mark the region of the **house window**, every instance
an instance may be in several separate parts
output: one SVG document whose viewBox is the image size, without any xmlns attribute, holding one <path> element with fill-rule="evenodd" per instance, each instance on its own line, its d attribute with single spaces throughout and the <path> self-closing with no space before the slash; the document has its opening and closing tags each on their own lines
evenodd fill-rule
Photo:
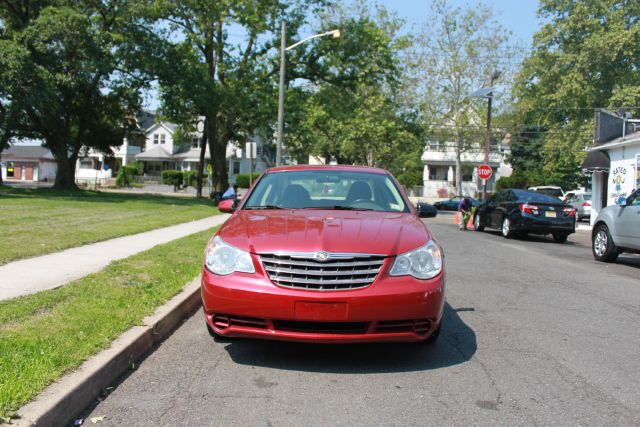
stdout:
<svg viewBox="0 0 640 427">
<path fill-rule="evenodd" d="M 196 137 L 193 137 L 192 140 L 191 144 L 191 148 L 199 148 L 200 144 L 200 138 Z"/>
<path fill-rule="evenodd" d="M 165 144 L 165 134 L 161 134 L 160 137 L 160 144 Z"/>
<path fill-rule="evenodd" d="M 153 137 L 153 142 L 156 146 L 158 144 L 158 140 L 159 136 L 158 134 L 154 134 Z"/>
<path fill-rule="evenodd" d="M 240 173 L 240 162 L 234 162 L 233 165 L 233 174 L 236 175 Z"/>
</svg>

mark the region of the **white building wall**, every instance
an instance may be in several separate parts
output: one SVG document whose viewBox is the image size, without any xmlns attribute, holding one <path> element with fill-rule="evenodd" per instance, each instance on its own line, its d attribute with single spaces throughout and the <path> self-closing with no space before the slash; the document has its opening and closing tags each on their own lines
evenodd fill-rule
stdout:
<svg viewBox="0 0 640 427">
<path fill-rule="evenodd" d="M 619 147 L 608 151 L 611 162 L 608 180 L 608 193 L 607 206 L 612 205 L 627 197 L 636 187 L 637 171 L 637 157 L 640 153 L 640 146 Z"/>
<path fill-rule="evenodd" d="M 159 125 L 146 134 L 145 147 L 145 151 L 149 151 L 149 150 L 159 146 L 164 148 L 167 152 L 172 153 L 176 151 L 174 146 L 173 135 L 168 129 L 161 125 Z M 156 145 L 154 142 L 156 134 L 158 137 L 158 142 Z M 164 144 L 161 143 L 163 135 L 164 137 Z"/>
<path fill-rule="evenodd" d="M 39 168 L 38 181 L 54 181 L 55 179 L 57 168 L 57 164 L 54 162 L 44 161 L 46 162 L 40 162 Z"/>
</svg>

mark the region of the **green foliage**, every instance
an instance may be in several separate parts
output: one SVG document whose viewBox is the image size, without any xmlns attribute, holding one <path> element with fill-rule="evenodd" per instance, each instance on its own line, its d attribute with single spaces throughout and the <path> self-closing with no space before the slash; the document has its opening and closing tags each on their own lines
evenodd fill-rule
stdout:
<svg viewBox="0 0 640 427">
<path fill-rule="evenodd" d="M 146 31 L 143 27 L 130 25 L 132 2 L 116 1 L 117 6 L 110 3 L 86 1 L 70 2 L 35 2 L 28 7 L 28 13 L 22 13 L 23 7 L 14 1 L 0 3 L 0 19 L 4 23 L 0 40 L 0 85 L 6 92 L 6 97 L 24 120 L 16 120 L 12 128 L 16 135 L 42 138 L 58 163 L 55 187 L 73 189 L 75 166 L 79 151 L 83 146 L 109 153 L 112 146 L 119 145 L 126 129 L 127 117 L 138 108 L 137 90 L 142 83 L 136 78 L 139 74 L 127 54 L 136 31 Z"/>
<path fill-rule="evenodd" d="M 605 0 L 574 2 L 568 1 L 542 0 L 538 12 L 546 24 L 534 35 L 533 54 L 524 61 L 514 89 L 518 101 L 517 108 L 520 120 L 524 123 L 536 123 L 548 130 L 543 136 L 544 146 L 541 151 L 547 183 L 560 185 L 564 188 L 572 188 L 581 180 L 579 167 L 584 155 L 584 149 L 591 145 L 593 132 L 593 108 L 608 107 L 612 109 L 637 106 L 640 101 L 640 42 L 640 1 Z"/>
<path fill-rule="evenodd" d="M 197 184 L 197 180 L 198 172 L 196 171 L 183 171 L 183 183 L 185 187 L 189 186 L 195 188 Z M 207 179 L 207 174 L 203 174 L 203 179 Z"/>
<path fill-rule="evenodd" d="M 162 183 L 166 185 L 172 185 L 176 188 L 179 188 L 183 183 L 183 172 L 175 170 L 166 170 L 161 172 L 161 177 Z"/>
<path fill-rule="evenodd" d="M 239 174 L 236 176 L 236 180 L 235 185 L 236 185 L 240 188 L 249 188 L 250 185 L 250 174 L 246 173 L 244 174 Z M 260 173 L 254 173 L 251 175 L 252 177 L 252 181 L 255 182 L 255 181 L 260 175 Z"/>
<path fill-rule="evenodd" d="M 517 174 L 515 173 L 508 177 L 503 177 L 499 178 L 496 182 L 496 192 L 507 188 L 514 188 L 525 189 L 530 186 L 528 179 L 524 174 Z"/>
<path fill-rule="evenodd" d="M 117 187 L 129 187 L 131 183 L 129 175 L 125 169 L 121 167 L 118 172 L 116 179 L 116 183 Z"/>
</svg>

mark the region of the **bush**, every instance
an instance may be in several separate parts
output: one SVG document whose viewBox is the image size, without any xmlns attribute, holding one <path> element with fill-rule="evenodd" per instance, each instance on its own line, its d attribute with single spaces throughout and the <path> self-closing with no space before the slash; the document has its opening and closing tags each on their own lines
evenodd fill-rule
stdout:
<svg viewBox="0 0 640 427">
<path fill-rule="evenodd" d="M 181 186 L 183 182 L 183 172 L 175 170 L 167 170 L 162 172 L 161 176 L 162 178 L 162 183 L 166 185 L 173 185 L 175 190 Z"/>
<path fill-rule="evenodd" d="M 119 187 L 129 187 L 131 184 L 131 178 L 129 174 L 127 173 L 126 169 L 121 167 L 118 172 L 116 179 L 116 186 Z"/>
<path fill-rule="evenodd" d="M 183 184 L 185 187 L 190 186 L 195 188 L 197 186 L 197 182 L 198 172 L 196 171 L 183 171 Z M 203 174 L 203 184 L 205 179 L 207 178 L 207 174 Z"/>
<path fill-rule="evenodd" d="M 524 189 L 528 188 L 529 184 L 529 179 L 523 174 L 519 173 L 515 173 L 508 177 L 502 177 L 497 180 L 496 185 L 496 191 L 508 188 L 515 188 Z"/>
<path fill-rule="evenodd" d="M 235 184 L 240 188 L 249 188 L 249 175 L 248 173 L 246 174 L 240 174 L 236 176 L 236 180 Z M 255 181 L 260 175 L 260 173 L 252 173 L 253 181 Z"/>
</svg>

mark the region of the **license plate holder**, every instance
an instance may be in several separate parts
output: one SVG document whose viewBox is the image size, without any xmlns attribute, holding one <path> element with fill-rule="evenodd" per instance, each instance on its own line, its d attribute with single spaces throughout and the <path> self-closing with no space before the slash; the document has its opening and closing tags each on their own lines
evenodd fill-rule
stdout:
<svg viewBox="0 0 640 427">
<path fill-rule="evenodd" d="M 344 302 L 315 302 L 299 301 L 295 303 L 294 316 L 296 320 L 319 321 L 346 321 L 348 316 L 348 304 Z"/>
<path fill-rule="evenodd" d="M 546 211 L 545 214 L 545 216 L 551 218 L 555 218 L 556 216 L 556 212 L 554 211 Z"/>
</svg>

